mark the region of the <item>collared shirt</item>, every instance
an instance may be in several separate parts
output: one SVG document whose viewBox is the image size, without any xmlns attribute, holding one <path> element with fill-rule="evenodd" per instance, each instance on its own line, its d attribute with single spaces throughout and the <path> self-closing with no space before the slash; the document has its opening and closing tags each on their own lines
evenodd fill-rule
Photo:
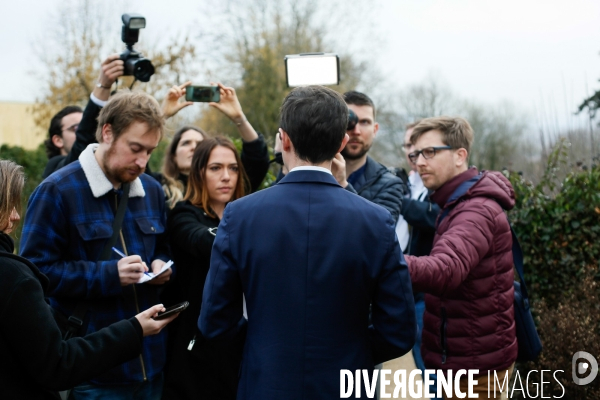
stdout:
<svg viewBox="0 0 600 400">
<path fill-rule="evenodd" d="M 289 172 L 297 171 L 308 170 L 319 171 L 327 173 L 331 175 L 332 175 L 331 171 L 328 169 L 323 167 L 315 166 L 299 166 L 294 168 Z"/>
<path fill-rule="evenodd" d="M 96 105 L 100 107 L 104 107 L 106 105 L 107 101 L 101 100 L 96 97 L 92 92 L 90 95 L 90 97 L 91 101 L 95 103 Z"/>
<path fill-rule="evenodd" d="M 415 172 L 409 176 L 410 194 L 411 199 L 416 200 L 423 201 L 423 200 L 428 192 L 428 190 L 425 186 L 418 172 Z"/>
</svg>

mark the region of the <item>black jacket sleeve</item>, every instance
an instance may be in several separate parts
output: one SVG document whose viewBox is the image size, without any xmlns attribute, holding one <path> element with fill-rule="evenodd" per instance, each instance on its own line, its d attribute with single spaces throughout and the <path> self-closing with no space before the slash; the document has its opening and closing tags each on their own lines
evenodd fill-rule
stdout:
<svg viewBox="0 0 600 400">
<path fill-rule="evenodd" d="M 66 156 L 62 155 L 58 155 L 51 158 L 46 165 L 46 166 L 42 174 L 42 179 L 46 178 L 54 172 L 59 169 L 64 165 L 64 160 Z"/>
<path fill-rule="evenodd" d="M 427 229 L 435 231 L 435 225 L 437 217 L 440 212 L 440 207 L 436 204 L 430 201 L 421 201 L 409 198 L 404 198 L 401 210 L 402 215 L 409 225 L 419 229 Z"/>
<path fill-rule="evenodd" d="M 269 167 L 269 157 L 266 142 L 262 134 L 258 134 L 258 139 L 250 142 L 243 142 L 241 156 L 242 163 L 250 182 L 251 192 L 255 192 L 259 187 L 265 177 Z"/>
<path fill-rule="evenodd" d="M 66 341 L 62 339 L 61 333 L 53 318 L 49 305 L 45 302 L 42 288 L 38 279 L 22 274 L 12 285 L 12 291 L 6 294 L 6 301 L 0 314 L 3 345 L 8 346 L 18 352 L 15 358 L 19 368 L 26 373 L 30 380 L 48 389 L 65 390 L 108 370 L 139 355 L 142 348 L 142 340 L 141 327 L 136 320 L 123 320 L 84 337 L 77 337 Z"/>
<path fill-rule="evenodd" d="M 181 202 L 170 213 L 167 220 L 167 230 L 173 249 L 178 248 L 185 248 L 189 255 L 199 258 L 206 254 L 210 254 L 216 234 L 216 229 L 203 224 L 199 219 L 192 205 Z"/>
<path fill-rule="evenodd" d="M 96 104 L 90 99 L 83 113 L 82 119 L 76 132 L 76 139 L 69 153 L 64 160 L 63 164 L 58 167 L 61 168 L 77 160 L 82 152 L 89 144 L 97 142 L 96 137 L 96 132 L 98 124 L 97 119 L 102 108 Z"/>
</svg>

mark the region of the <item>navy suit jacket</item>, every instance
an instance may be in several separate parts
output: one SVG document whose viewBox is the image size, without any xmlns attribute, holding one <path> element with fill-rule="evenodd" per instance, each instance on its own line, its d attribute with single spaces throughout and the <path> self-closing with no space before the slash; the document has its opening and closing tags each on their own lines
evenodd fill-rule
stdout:
<svg viewBox="0 0 600 400">
<path fill-rule="evenodd" d="M 401 356 L 410 350 L 415 340 L 416 326 L 411 281 L 395 232 L 393 219 L 387 210 L 341 188 L 330 174 L 318 171 L 292 171 L 275 186 L 230 203 L 226 208 L 214 242 L 209 273 L 205 285 L 199 327 L 205 337 L 212 338 L 229 335 L 240 328 L 242 317 L 242 294 L 245 294 L 248 316 L 247 331 L 237 399 L 338 399 L 340 392 L 340 370 L 373 369 L 375 364 Z M 372 310 L 371 327 L 369 323 L 370 305 Z"/>
</svg>

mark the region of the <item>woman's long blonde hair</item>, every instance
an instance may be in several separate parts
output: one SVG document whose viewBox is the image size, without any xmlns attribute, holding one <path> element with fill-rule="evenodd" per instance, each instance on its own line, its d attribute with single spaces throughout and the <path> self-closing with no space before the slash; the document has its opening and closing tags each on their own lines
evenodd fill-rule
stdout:
<svg viewBox="0 0 600 400">
<path fill-rule="evenodd" d="M 21 196 L 24 186 L 25 180 L 25 176 L 23 171 L 23 167 L 10 160 L 0 160 L 0 230 L 3 230 L 8 225 L 10 216 L 14 208 L 19 212 L 21 204 Z"/>
</svg>

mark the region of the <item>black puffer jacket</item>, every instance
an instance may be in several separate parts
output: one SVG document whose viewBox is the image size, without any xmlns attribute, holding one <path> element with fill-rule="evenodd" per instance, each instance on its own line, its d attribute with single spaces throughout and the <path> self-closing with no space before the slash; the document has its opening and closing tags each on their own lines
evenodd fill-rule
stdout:
<svg viewBox="0 0 600 400">
<path fill-rule="evenodd" d="M 402 206 L 405 185 L 400 178 L 391 173 L 388 168 L 367 156 L 365 172 L 359 179 L 355 189 L 349 182 L 346 190 L 357 194 L 366 199 L 387 209 L 391 214 L 395 223 L 398 220 Z"/>
</svg>

